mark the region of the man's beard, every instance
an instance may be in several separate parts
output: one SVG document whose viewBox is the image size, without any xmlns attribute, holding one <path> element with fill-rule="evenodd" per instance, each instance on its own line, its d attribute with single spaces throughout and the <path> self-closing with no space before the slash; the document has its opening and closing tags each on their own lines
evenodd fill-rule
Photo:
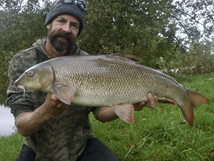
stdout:
<svg viewBox="0 0 214 161">
<path fill-rule="evenodd" d="M 52 26 L 48 32 L 48 37 L 50 41 L 50 42 L 54 47 L 57 51 L 62 51 L 66 50 L 76 42 L 76 38 L 74 37 L 73 37 L 71 33 L 67 33 L 61 30 L 56 34 L 55 33 L 55 36 L 53 32 L 51 32 Z M 67 40 L 68 41 L 63 41 L 59 39 L 58 38 L 60 37 Z"/>
</svg>

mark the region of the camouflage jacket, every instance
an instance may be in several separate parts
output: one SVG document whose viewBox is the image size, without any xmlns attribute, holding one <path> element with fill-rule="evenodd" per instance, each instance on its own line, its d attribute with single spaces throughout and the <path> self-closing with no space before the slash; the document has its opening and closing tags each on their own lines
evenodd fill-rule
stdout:
<svg viewBox="0 0 214 161">
<path fill-rule="evenodd" d="M 76 160 L 80 156 L 84 149 L 86 145 L 87 139 L 94 137 L 91 131 L 91 126 L 89 122 L 88 114 L 92 111 L 97 118 L 98 113 L 101 108 L 84 107 L 73 104 L 61 114 L 61 115 L 51 119 L 41 130 L 35 133 L 24 138 L 24 143 L 34 150 L 36 153 L 36 160 L 41 161 L 72 161 Z M 32 66 L 38 63 L 51 59 L 47 54 L 45 50 L 45 45 L 47 40 L 45 37 L 44 39 L 40 39 L 30 48 L 20 52 L 14 56 L 9 65 L 8 75 L 10 82 L 7 92 L 8 97 L 7 102 L 15 119 L 20 113 L 26 112 L 33 111 L 44 103 L 47 93 L 41 91 L 27 92 L 23 98 L 23 91 L 19 90 L 17 91 L 14 85 L 14 81 L 27 69 Z M 89 55 L 85 52 L 80 50 L 76 44 L 71 47 L 65 55 Z"/>
</svg>

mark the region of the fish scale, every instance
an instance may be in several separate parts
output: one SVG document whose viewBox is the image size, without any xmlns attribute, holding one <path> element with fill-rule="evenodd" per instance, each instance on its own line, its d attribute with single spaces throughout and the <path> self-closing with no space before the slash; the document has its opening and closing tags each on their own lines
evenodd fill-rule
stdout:
<svg viewBox="0 0 214 161">
<path fill-rule="evenodd" d="M 172 78 L 156 70 L 139 64 L 138 58 L 132 55 L 124 54 L 112 54 L 114 55 L 82 56 L 66 56 L 52 59 L 36 65 L 27 70 L 16 80 L 15 85 L 23 89 L 32 90 L 42 90 L 54 93 L 59 100 L 67 104 L 74 103 L 80 105 L 97 107 L 102 106 L 111 106 L 119 117 L 126 122 L 133 123 L 133 115 L 134 109 L 132 104 L 148 100 L 146 96 L 149 93 L 156 94 L 160 103 L 178 104 L 184 116 L 189 124 L 193 127 L 193 120 L 194 116 L 193 111 L 193 107 L 204 103 L 209 104 L 208 99 L 204 96 L 185 87 Z M 28 76 L 28 73 L 35 73 L 32 75 Z"/>
</svg>

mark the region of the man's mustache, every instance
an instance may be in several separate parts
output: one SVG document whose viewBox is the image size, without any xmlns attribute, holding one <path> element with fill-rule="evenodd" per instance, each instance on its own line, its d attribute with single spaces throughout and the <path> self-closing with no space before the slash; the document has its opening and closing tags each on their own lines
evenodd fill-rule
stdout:
<svg viewBox="0 0 214 161">
<path fill-rule="evenodd" d="M 65 39 L 70 42 L 71 40 L 72 34 L 70 33 L 66 33 L 62 31 L 60 31 L 54 36 L 58 37 L 61 37 Z"/>
</svg>

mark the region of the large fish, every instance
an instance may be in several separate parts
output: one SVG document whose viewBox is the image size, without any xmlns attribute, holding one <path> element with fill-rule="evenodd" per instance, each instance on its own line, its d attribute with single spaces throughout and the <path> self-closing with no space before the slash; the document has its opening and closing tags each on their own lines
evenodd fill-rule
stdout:
<svg viewBox="0 0 214 161">
<path fill-rule="evenodd" d="M 157 95 L 159 102 L 173 104 L 179 106 L 188 123 L 192 126 L 194 117 L 193 111 L 193 107 L 204 103 L 209 104 L 208 99 L 204 96 L 187 88 L 180 84 L 172 78 L 158 71 L 148 67 L 140 65 L 138 57 L 126 54 L 110 54 L 112 55 L 86 56 L 67 56 L 55 58 L 41 63 L 34 66 L 25 71 L 15 82 L 15 85 L 20 88 L 31 91 L 40 90 L 54 93 L 58 99 L 67 104 L 71 104 L 71 101 L 76 104 L 87 106 L 99 107 L 110 106 L 114 109 L 116 114 L 124 121 L 128 123 L 134 123 L 133 115 L 134 109 L 132 104 L 147 100 L 146 93 L 152 93 L 153 95 Z"/>
</svg>

